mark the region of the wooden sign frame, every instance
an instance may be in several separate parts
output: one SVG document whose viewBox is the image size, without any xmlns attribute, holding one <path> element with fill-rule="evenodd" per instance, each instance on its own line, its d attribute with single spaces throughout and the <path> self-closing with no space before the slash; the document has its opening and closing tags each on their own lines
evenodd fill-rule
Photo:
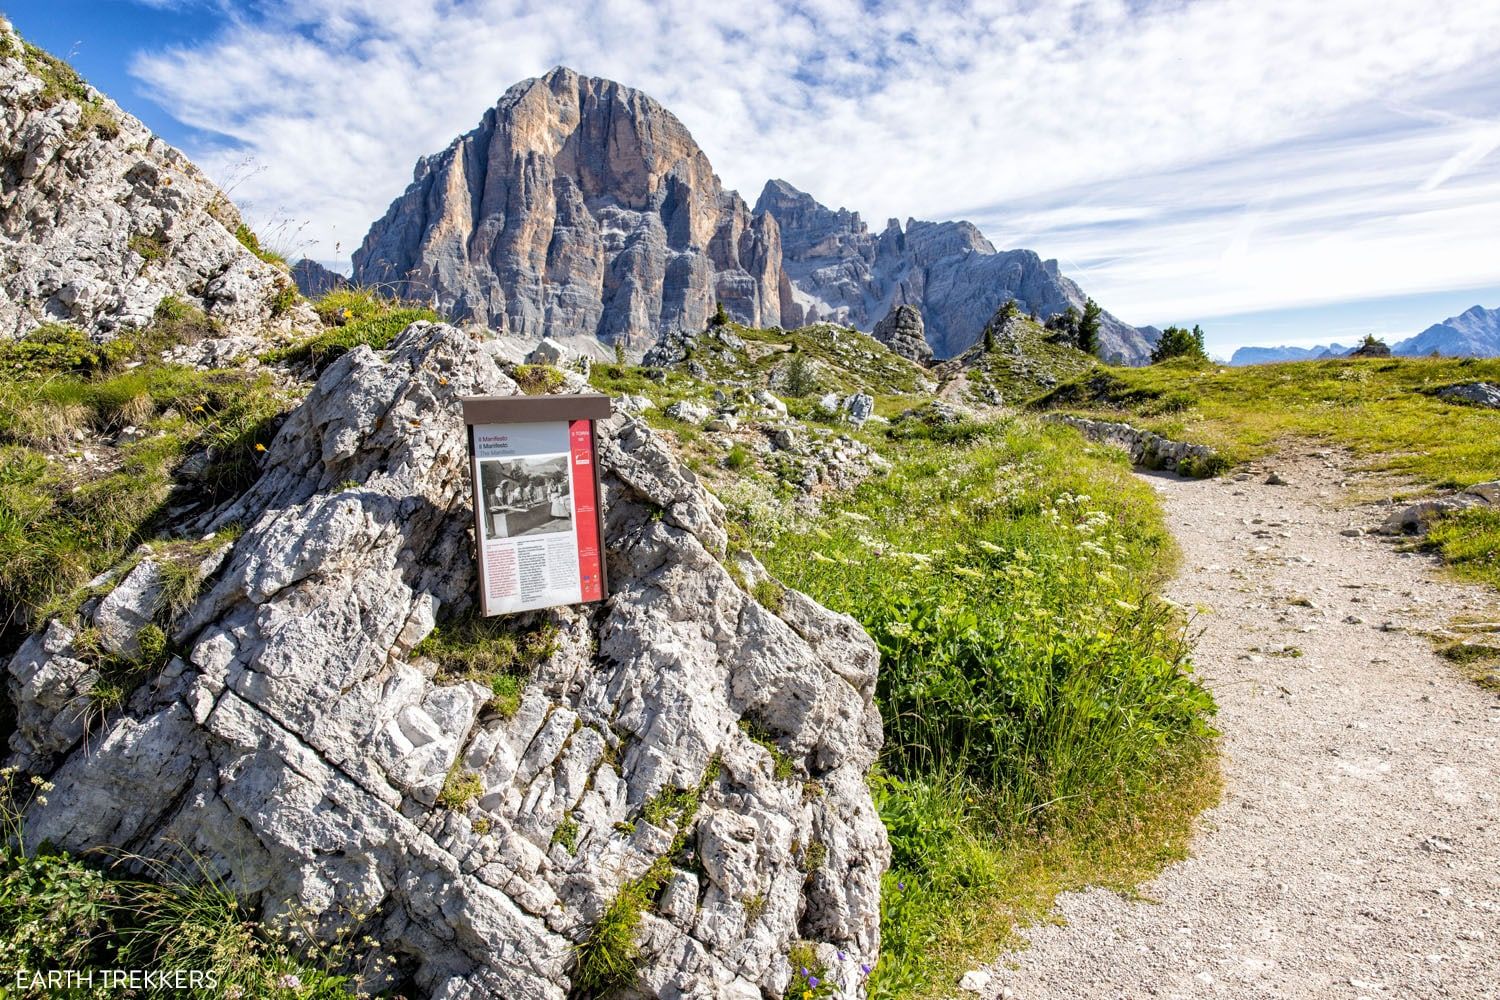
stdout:
<svg viewBox="0 0 1500 1000">
<path fill-rule="evenodd" d="M 612 398 L 601 394 L 466 397 L 462 400 L 467 437 L 481 613 L 490 616 L 604 600 L 608 595 L 603 513 L 597 462 L 596 421 L 612 414 Z"/>
</svg>

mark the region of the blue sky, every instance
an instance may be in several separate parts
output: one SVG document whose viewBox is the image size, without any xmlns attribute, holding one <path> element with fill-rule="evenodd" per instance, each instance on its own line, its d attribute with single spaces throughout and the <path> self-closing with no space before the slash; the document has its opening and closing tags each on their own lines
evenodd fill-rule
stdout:
<svg viewBox="0 0 1500 1000">
<path fill-rule="evenodd" d="M 468 130 L 509 85 L 559 63 L 645 89 L 685 121 L 726 183 L 752 201 L 767 177 L 783 177 L 829 204 L 858 210 L 877 228 L 888 217 L 971 218 L 1001 247 L 1026 246 L 1052 258 L 1105 306 L 1131 323 L 1202 323 L 1220 354 L 1244 343 L 1347 341 L 1366 332 L 1403 336 L 1476 304 L 1500 304 L 1500 5 L 1446 0 L 1217 0 L 917 3 L 910 0 L 764 0 L 753 9 L 685 0 L 593 0 L 571 4 L 497 0 L 0 0 L 25 36 L 71 61 L 94 83 L 207 168 L 283 251 L 343 261 L 408 180 L 415 160 Z"/>
</svg>

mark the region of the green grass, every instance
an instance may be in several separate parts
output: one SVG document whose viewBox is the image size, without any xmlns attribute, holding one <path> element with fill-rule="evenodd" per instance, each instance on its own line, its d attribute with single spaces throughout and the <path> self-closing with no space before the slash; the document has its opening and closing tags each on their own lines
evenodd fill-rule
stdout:
<svg viewBox="0 0 1500 1000">
<path fill-rule="evenodd" d="M 550 623 L 512 617 L 484 617 L 474 612 L 439 625 L 412 650 L 413 655 L 429 657 L 439 665 L 435 679 L 440 683 L 451 683 L 462 680 L 474 681 L 490 688 L 492 696 L 487 708 L 503 718 L 513 717 L 518 710 L 526 681 L 534 667 L 552 655 L 557 649 L 557 628 Z"/>
<path fill-rule="evenodd" d="M 236 228 L 234 234 L 239 242 L 248 250 L 258 258 L 264 262 L 283 268 L 288 266 L 284 256 L 262 245 L 259 238 L 247 224 L 241 222 Z"/>
<path fill-rule="evenodd" d="M 482 779 L 477 773 L 461 768 L 459 763 L 455 762 L 446 777 L 443 785 L 437 796 L 437 804 L 449 810 L 461 810 L 478 798 L 484 791 Z"/>
<path fill-rule="evenodd" d="M 147 263 L 151 263 L 163 258 L 166 253 L 166 244 L 164 238 L 156 234 L 146 233 L 135 233 L 128 238 L 128 247 Z"/>
<path fill-rule="evenodd" d="M 965 373 L 970 384 L 971 402 L 992 402 L 983 390 L 991 388 L 1004 404 L 1017 405 L 1060 383 L 1076 378 L 1098 367 L 1098 363 L 1093 357 L 1062 341 L 1038 324 L 1019 316 L 1010 326 L 1011 336 L 998 339 L 995 349 L 985 352 L 980 343 L 964 355 Z M 1019 354 L 1009 348 L 1012 342 L 1020 348 Z"/>
<path fill-rule="evenodd" d="M 624 884 L 584 941 L 576 948 L 576 964 L 571 979 L 576 996 L 605 996 L 614 991 L 628 988 L 635 980 L 641 959 L 641 951 L 637 936 L 642 914 L 653 908 L 661 891 L 676 871 L 675 860 L 685 863 L 691 829 L 704 796 L 722 774 L 722 763 L 716 757 L 709 763 L 695 790 L 665 788 L 642 808 L 652 810 L 655 825 L 676 824 L 676 833 L 666 852 L 654 860 L 645 872 Z M 634 832 L 634 824 L 616 824 L 617 832 Z"/>
<path fill-rule="evenodd" d="M 440 321 L 438 314 L 429 309 L 409 307 L 379 299 L 370 292 L 331 292 L 315 306 L 320 315 L 330 317 L 337 325 L 293 345 L 272 350 L 261 356 L 265 362 L 311 367 L 319 373 L 340 356 L 361 345 L 384 351 L 396 336 L 412 323 L 420 321 Z"/>
<path fill-rule="evenodd" d="M 1153 494 L 1113 450 L 1084 445 L 1074 432 L 1021 418 L 947 439 L 917 436 L 892 441 L 893 471 L 824 504 L 824 513 L 789 530 L 740 525 L 738 537 L 755 541 L 768 568 L 787 584 L 861 621 L 883 654 L 877 692 L 886 734 L 878 799 L 896 851 L 883 896 L 883 954 L 869 985 L 878 998 L 941 995 L 967 963 L 991 959 L 1018 921 L 1038 917 L 1060 889 L 1090 882 L 1129 885 L 1183 850 L 1193 814 L 1214 798 L 1212 700 L 1190 673 L 1182 612 L 1155 596 L 1175 553 Z M 739 518 L 765 516 L 731 506 Z"/>
<path fill-rule="evenodd" d="M 365 934 L 364 916 L 351 914 L 345 930 L 331 938 L 313 939 L 318 917 L 295 905 L 271 927 L 253 918 L 207 864 L 187 853 L 168 861 L 100 850 L 83 859 L 48 846 L 25 844 L 20 818 L 32 803 L 45 803 L 54 786 L 38 777 L 24 777 L 14 769 L 0 770 L 0 968 L 6 969 L 5 996 L 28 1000 L 65 996 L 94 999 L 121 995 L 119 986 L 105 982 L 105 969 L 196 970 L 198 978 L 150 995 L 234 995 L 246 1000 L 271 1000 L 291 996 L 286 977 L 296 977 L 295 996 L 308 1000 L 345 1000 L 353 993 L 370 989 L 393 964 Z M 69 969 L 94 982 L 60 992 L 17 973 Z"/>
<path fill-rule="evenodd" d="M 1102 369 L 1056 388 L 1036 405 L 1126 420 L 1171 438 L 1210 445 L 1230 465 L 1271 454 L 1294 438 L 1350 449 L 1362 467 L 1408 479 L 1414 492 L 1459 488 L 1500 477 L 1500 438 L 1495 411 L 1438 399 L 1435 390 L 1457 383 L 1500 380 L 1500 360 L 1411 358 L 1341 359 L 1228 368 L 1180 360 L 1138 369 Z M 1428 538 L 1460 576 L 1500 587 L 1500 570 L 1495 555 L 1500 539 L 1495 515 L 1473 512 L 1440 522 Z"/>
<path fill-rule="evenodd" d="M 213 326 L 199 311 L 170 299 L 159 308 L 152 328 L 98 346 L 70 327 L 47 327 L 0 347 L 0 618 L 4 623 L 4 645 L 47 616 L 75 608 L 82 585 L 154 535 L 174 491 L 191 492 L 193 498 L 213 503 L 238 493 L 258 475 L 257 449 L 270 442 L 276 420 L 291 400 L 269 375 L 235 371 L 205 371 L 161 362 L 157 354 L 163 346 L 200 337 Z M 191 480 L 177 476 L 177 466 L 188 454 L 210 448 L 212 456 Z M 136 427 L 137 438 L 115 445 L 112 438 L 128 427 Z M 108 459 L 81 460 L 84 448 Z"/>
<path fill-rule="evenodd" d="M 1437 549 L 1445 560 L 1459 576 L 1500 588 L 1500 510 L 1485 507 L 1464 510 L 1435 522 L 1427 536 L 1427 543 Z"/>
<path fill-rule="evenodd" d="M 1235 463 L 1267 455 L 1289 438 L 1309 439 L 1351 449 L 1368 467 L 1403 475 L 1435 488 L 1460 487 L 1500 476 L 1500 440 L 1493 411 L 1439 400 L 1432 393 L 1443 386 L 1472 381 L 1500 381 L 1500 360 L 1394 358 L 1390 359 L 1336 359 L 1231 368 L 1177 361 L 1137 369 L 1109 368 L 1065 384 L 1040 400 L 1039 406 L 1126 419 L 1172 438 L 1210 445 Z"/>
</svg>

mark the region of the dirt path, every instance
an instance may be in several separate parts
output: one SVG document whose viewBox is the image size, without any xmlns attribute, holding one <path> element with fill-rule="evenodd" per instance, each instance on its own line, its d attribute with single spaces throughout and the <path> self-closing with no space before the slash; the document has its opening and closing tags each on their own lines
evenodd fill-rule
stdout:
<svg viewBox="0 0 1500 1000">
<path fill-rule="evenodd" d="M 1292 998 L 1500 998 L 1500 698 L 1461 678 L 1415 630 L 1444 626 L 1457 614 L 1493 616 L 1495 603 L 1487 591 L 1442 582 L 1422 555 L 1400 555 L 1389 542 L 1340 532 L 1378 523 L 1378 513 L 1342 501 L 1340 458 L 1319 453 L 1285 458 L 1275 465 L 1291 486 L 1264 485 L 1265 467 L 1248 480 L 1194 482 L 1153 476 L 1183 551 L 1183 567 L 1169 595 L 1188 606 L 1206 606 L 1196 661 L 1221 705 L 1226 795 L 1222 804 L 1205 814 L 1191 857 L 1141 889 L 1150 902 L 1131 902 L 1101 889 L 1066 896 L 1058 902 L 1064 925 L 1033 928 L 1030 948 L 1000 958 L 984 994 L 1021 1000 L 1165 997 Z"/>
</svg>

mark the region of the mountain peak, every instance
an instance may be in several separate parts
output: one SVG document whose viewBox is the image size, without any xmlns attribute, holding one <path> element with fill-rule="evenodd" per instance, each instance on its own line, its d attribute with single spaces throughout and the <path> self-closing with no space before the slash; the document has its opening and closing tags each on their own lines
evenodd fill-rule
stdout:
<svg viewBox="0 0 1500 1000">
<path fill-rule="evenodd" d="M 898 303 L 910 303 L 922 312 L 929 341 L 939 356 L 958 354 L 974 342 L 999 303 L 1014 297 L 1040 316 L 1083 305 L 1083 292 L 1030 250 L 999 253 L 976 226 L 966 221 L 889 223 L 875 234 L 855 210 L 830 208 L 783 178 L 768 179 L 751 211 L 737 193 L 724 190 L 704 153 L 677 117 L 642 92 L 560 66 L 511 88 L 476 129 L 419 163 L 413 183 L 372 228 L 354 259 L 356 282 L 392 286 L 401 294 L 433 300 L 451 315 L 524 337 L 592 335 L 604 340 L 650 343 L 670 333 L 701 330 L 720 302 L 732 319 L 755 326 L 794 326 L 827 319 L 869 330 Z M 1107 315 L 1103 335 L 1106 356 L 1141 362 L 1148 352 L 1149 337 Z"/>
</svg>

